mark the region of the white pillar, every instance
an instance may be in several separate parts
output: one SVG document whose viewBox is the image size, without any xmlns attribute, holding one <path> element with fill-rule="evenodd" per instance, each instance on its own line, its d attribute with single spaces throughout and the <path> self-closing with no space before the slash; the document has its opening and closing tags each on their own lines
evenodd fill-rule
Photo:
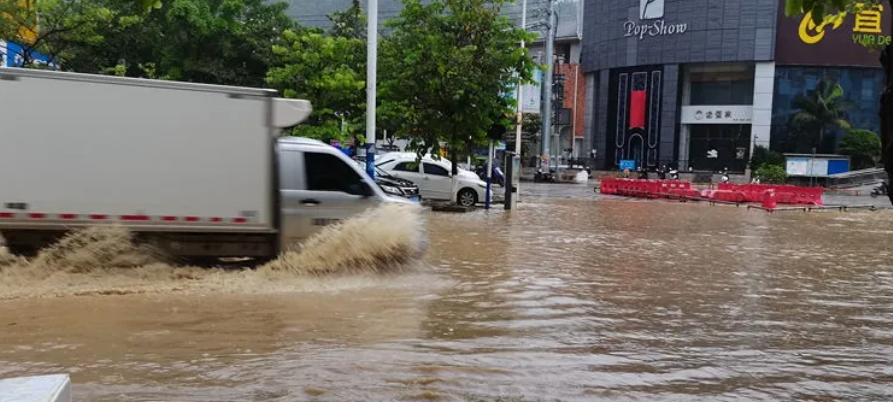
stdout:
<svg viewBox="0 0 893 402">
<path fill-rule="evenodd" d="M 771 123 L 774 92 L 775 70 L 775 62 L 765 62 L 763 63 L 756 63 L 754 78 L 754 92 L 751 143 L 750 151 L 752 156 L 753 147 L 757 145 L 768 147 L 770 143 L 771 133 Z"/>
<path fill-rule="evenodd" d="M 366 82 L 367 88 L 366 143 L 366 169 L 369 176 L 374 178 L 375 172 L 375 168 L 374 164 L 375 158 L 376 124 L 377 62 L 378 22 L 378 0 L 368 0 L 367 11 L 367 78 Z"/>
</svg>

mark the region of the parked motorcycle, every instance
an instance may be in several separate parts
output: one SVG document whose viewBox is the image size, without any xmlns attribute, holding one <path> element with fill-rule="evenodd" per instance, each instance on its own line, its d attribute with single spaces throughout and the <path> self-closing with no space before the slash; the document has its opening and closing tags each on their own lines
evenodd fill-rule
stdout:
<svg viewBox="0 0 893 402">
<path fill-rule="evenodd" d="M 549 172 L 544 172 L 543 168 L 538 168 L 538 169 L 534 177 L 534 182 L 548 182 L 550 183 L 555 181 L 555 170 L 551 168 Z"/>
<path fill-rule="evenodd" d="M 873 188 L 870 194 L 871 197 L 877 197 L 881 195 L 882 195 L 886 196 L 887 194 L 889 184 L 887 180 L 884 180 L 884 181 Z"/>
<path fill-rule="evenodd" d="M 505 187 L 505 176 L 501 169 L 497 166 L 493 165 L 491 177 L 492 183 Z M 486 173 L 486 165 L 478 165 L 475 169 L 475 173 L 479 176 L 481 180 L 485 181 L 487 180 Z"/>
</svg>

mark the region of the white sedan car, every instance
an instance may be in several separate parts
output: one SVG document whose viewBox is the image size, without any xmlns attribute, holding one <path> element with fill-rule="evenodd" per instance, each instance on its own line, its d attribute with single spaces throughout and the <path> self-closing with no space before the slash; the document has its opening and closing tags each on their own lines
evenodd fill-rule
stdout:
<svg viewBox="0 0 893 402">
<path fill-rule="evenodd" d="M 390 153 L 381 157 L 375 165 L 393 176 L 412 181 L 417 185 L 424 199 L 439 200 L 452 200 L 452 181 L 451 170 L 452 164 L 446 160 L 435 160 L 427 155 L 419 162 L 415 153 Z M 457 176 L 458 182 L 456 199 L 459 204 L 465 206 L 472 206 L 480 202 L 484 202 L 486 195 L 486 184 L 475 173 L 460 169 Z"/>
</svg>

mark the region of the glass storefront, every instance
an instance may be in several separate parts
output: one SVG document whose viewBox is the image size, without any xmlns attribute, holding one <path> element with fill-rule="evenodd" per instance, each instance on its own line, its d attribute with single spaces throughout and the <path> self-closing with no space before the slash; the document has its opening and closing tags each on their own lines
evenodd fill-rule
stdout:
<svg viewBox="0 0 893 402">
<path fill-rule="evenodd" d="M 772 149 L 783 152 L 809 152 L 808 146 L 791 134 L 790 120 L 798 111 L 793 104 L 796 99 L 813 91 L 820 80 L 825 77 L 840 84 L 843 90 L 844 96 L 851 104 L 851 108 L 846 114 L 846 119 L 853 127 L 878 132 L 880 128 L 878 113 L 878 101 L 882 86 L 883 73 L 881 69 L 875 68 L 840 67 L 815 67 L 777 66 L 776 71 L 772 116 Z M 844 133 L 838 130 L 831 135 L 839 140 Z"/>
<path fill-rule="evenodd" d="M 727 168 L 732 172 L 742 172 L 746 170 L 749 157 L 749 148 L 751 140 L 751 124 L 699 124 L 689 126 L 690 140 L 689 148 L 690 152 L 689 164 L 695 171 L 711 171 L 716 172 Z"/>
</svg>

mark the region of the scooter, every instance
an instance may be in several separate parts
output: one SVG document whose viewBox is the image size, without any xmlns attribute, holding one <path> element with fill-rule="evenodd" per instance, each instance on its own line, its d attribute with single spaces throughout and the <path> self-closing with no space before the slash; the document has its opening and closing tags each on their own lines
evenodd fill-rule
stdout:
<svg viewBox="0 0 893 402">
<path fill-rule="evenodd" d="M 555 181 L 554 174 L 554 170 L 550 169 L 549 173 L 544 172 L 542 168 L 538 168 L 534 178 L 534 182 L 546 182 L 550 183 Z"/>
<path fill-rule="evenodd" d="M 873 188 L 870 194 L 871 197 L 877 197 L 881 195 L 887 195 L 888 187 L 889 184 L 887 180 L 884 180 L 884 181 Z"/>
<path fill-rule="evenodd" d="M 497 184 L 501 186 L 505 186 L 505 175 L 497 165 L 493 165 L 491 177 L 492 183 Z M 486 181 L 486 169 L 484 165 L 480 165 L 475 169 L 475 173 L 479 176 L 481 180 Z"/>
</svg>

